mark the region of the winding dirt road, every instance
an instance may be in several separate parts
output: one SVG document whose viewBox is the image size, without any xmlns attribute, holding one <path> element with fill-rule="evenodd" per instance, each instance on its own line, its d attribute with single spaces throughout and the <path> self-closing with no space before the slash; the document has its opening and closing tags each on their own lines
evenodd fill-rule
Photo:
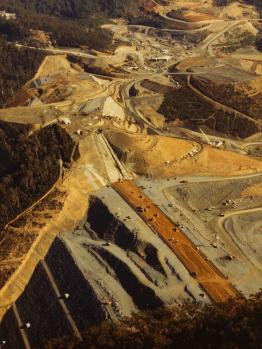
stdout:
<svg viewBox="0 0 262 349">
<path fill-rule="evenodd" d="M 189 272 L 194 276 L 201 286 L 215 302 L 220 302 L 238 296 L 237 292 L 223 275 L 216 268 L 178 228 L 174 229 L 174 225 L 170 219 L 158 208 L 154 204 L 149 198 L 130 181 L 113 183 L 113 188 L 124 198 L 126 202 L 136 210 L 140 207 L 138 213 L 147 224 L 159 235 L 182 262 Z M 130 97 L 130 90 L 133 85 L 141 82 L 146 79 L 153 79 L 157 77 L 166 76 L 168 73 L 168 67 L 180 62 L 172 59 L 166 66 L 149 73 L 144 71 L 130 74 L 121 73 L 121 77 L 112 77 L 111 81 L 102 86 L 100 91 L 89 95 L 87 99 L 108 95 L 112 96 L 115 100 L 121 99 L 120 104 L 124 107 L 127 114 L 134 116 L 139 123 L 146 126 L 156 134 L 180 138 L 171 132 L 167 132 L 156 127 L 149 121 L 135 108 Z M 184 30 L 164 28 L 159 30 L 169 32 L 180 32 L 191 33 L 204 31 L 209 28 L 211 24 L 218 22 L 225 23 L 224 27 L 218 32 L 211 34 L 203 44 L 193 51 L 192 56 L 205 52 L 213 56 L 212 45 L 223 35 L 242 23 L 242 21 L 217 19 L 192 23 L 182 20 L 171 18 L 164 11 L 159 13 L 164 19 L 191 27 Z M 23 262 L 20 268 L 12 277 L 6 285 L 0 292 L 0 303 L 2 307 L 6 307 L 6 300 L 9 300 L 9 306 L 14 302 L 23 290 L 24 284 L 22 284 L 18 274 L 28 269 L 25 267 L 31 263 L 31 260 L 39 260 L 39 256 L 37 250 L 40 249 L 46 238 L 43 233 L 31 248 L 30 252 Z M 247 115 L 241 113 L 234 109 L 213 100 L 203 94 L 192 86 L 191 81 L 192 72 L 179 72 L 174 74 L 188 75 L 188 85 L 192 91 L 218 108 L 237 115 L 246 120 L 254 122 L 254 120 Z M 48 52 L 58 54 L 71 54 L 85 58 L 95 59 L 98 57 L 89 54 L 68 49 L 69 50 L 58 49 L 40 49 Z M 31 210 L 53 190 L 55 184 L 49 191 L 30 207 L 6 225 L 6 228 Z M 92 166 L 87 168 L 87 172 L 94 178 L 102 184 L 106 183 L 99 174 L 95 173 Z M 103 154 L 103 160 L 107 163 L 107 156 L 114 159 L 107 144 L 104 144 Z M 121 171 L 115 170 L 113 178 L 122 178 Z M 38 48 L 17 44 L 17 47 L 26 47 L 34 50 L 38 50 Z M 152 29 L 151 27 L 135 26 L 142 29 Z M 253 143 L 245 143 L 244 148 Z M 135 59 L 142 58 L 138 54 Z M 29 267 L 31 273 L 34 267 Z M 201 144 L 199 141 L 199 149 L 201 150 Z M 3 314 L 1 306 L 0 316 Z M 113 57 L 109 55 L 108 61 Z M 159 6 L 158 2 L 154 1 L 157 6 Z M 50 244 L 53 237 L 51 235 L 50 240 Z M 134 56 L 137 52 L 133 50 Z M 8 262 L 4 260 L 3 265 Z M 259 21 L 250 19 L 249 21 Z M 107 182 L 111 182 L 110 177 Z M 214 178 L 210 181 L 218 180 Z"/>
</svg>

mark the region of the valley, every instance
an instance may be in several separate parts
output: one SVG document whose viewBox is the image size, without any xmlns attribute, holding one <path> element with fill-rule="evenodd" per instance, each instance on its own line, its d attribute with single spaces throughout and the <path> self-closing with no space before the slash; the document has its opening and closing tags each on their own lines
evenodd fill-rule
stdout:
<svg viewBox="0 0 262 349">
<path fill-rule="evenodd" d="M 2 212 L 0 242 L 0 340 L 9 344 L 8 348 L 45 348 L 49 340 L 69 334 L 82 341 L 82 331 L 105 320 L 115 323 L 140 311 L 176 306 L 187 302 L 209 304 L 247 298 L 260 291 L 262 283 L 261 237 L 262 185 L 262 55 L 255 46 L 256 37 L 262 29 L 262 21 L 254 6 L 236 2 L 220 8 L 211 1 L 149 1 L 144 5 L 152 25 L 139 17 L 131 19 L 113 18 L 101 28 L 111 32 L 114 45 L 105 51 L 82 47 L 36 47 L 20 42 L 15 43 L 17 48 L 44 52 L 45 56 L 34 77 L 26 83 L 5 108 L 0 110 L 0 124 L 7 146 L 3 149 L 11 159 L 15 174 L 11 176 L 8 161 L 0 189 L 8 194 L 9 206 L 1 202 Z M 22 129 L 21 150 L 25 143 L 30 152 L 16 156 L 17 127 Z M 18 186 L 15 192 L 10 189 L 12 185 Z"/>
</svg>

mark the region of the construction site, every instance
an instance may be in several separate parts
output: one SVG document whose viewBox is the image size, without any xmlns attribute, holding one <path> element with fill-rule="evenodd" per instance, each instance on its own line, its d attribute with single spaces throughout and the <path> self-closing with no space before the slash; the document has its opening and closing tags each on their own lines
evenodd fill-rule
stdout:
<svg viewBox="0 0 262 349">
<path fill-rule="evenodd" d="M 81 341 L 81 330 L 105 320 L 116 322 L 139 311 L 171 306 L 187 302 L 219 303 L 238 298 L 246 298 L 262 289 L 262 219 L 262 136 L 261 108 L 262 94 L 262 56 L 250 42 L 229 52 L 230 42 L 239 42 L 239 36 L 255 36 L 261 21 L 252 6 L 232 4 L 219 11 L 207 1 L 201 7 L 198 1 L 170 1 L 166 5 L 155 3 L 155 11 L 166 24 L 166 28 L 124 24 L 118 20 L 102 25 L 114 33 L 114 40 L 121 43 L 112 54 L 101 52 L 94 54 L 76 50 L 45 48 L 51 53 L 44 60 L 37 73 L 25 86 L 15 105 L 0 110 L 0 122 L 27 126 L 29 138 L 54 126 L 62 129 L 72 140 L 71 156 L 61 164 L 56 179 L 47 191 L 3 227 L 0 237 L 0 348 L 21 349 L 44 348 L 49 340 L 72 334 Z"/>
</svg>

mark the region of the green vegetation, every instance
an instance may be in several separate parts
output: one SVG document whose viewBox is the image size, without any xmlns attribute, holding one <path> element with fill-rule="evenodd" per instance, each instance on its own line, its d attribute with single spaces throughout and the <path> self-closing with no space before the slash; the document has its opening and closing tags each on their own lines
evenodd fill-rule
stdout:
<svg viewBox="0 0 262 349">
<path fill-rule="evenodd" d="M 212 305 L 202 306 L 198 304 L 186 304 L 181 307 L 177 307 L 173 309 L 161 309 L 151 312 L 137 314 L 131 319 L 126 319 L 121 324 L 104 323 L 99 326 L 95 326 L 88 329 L 83 333 L 83 342 L 81 343 L 72 338 L 64 338 L 56 340 L 47 345 L 46 349 L 85 349 L 89 348 L 96 349 L 171 349 L 179 348 L 188 349 L 262 349 L 262 292 L 245 302 L 232 302 L 218 306 Z"/>
<path fill-rule="evenodd" d="M 29 128 L 23 125 L 7 123 L 0 121 L 0 154 L 1 158 L 0 181 L 0 208 L 1 212 L 0 221 L 0 232 L 6 223 L 12 220 L 18 214 L 29 206 L 45 193 L 59 177 L 60 170 L 59 159 L 69 164 L 74 147 L 74 142 L 70 137 L 63 129 L 56 125 L 45 128 L 28 137 Z"/>
<path fill-rule="evenodd" d="M 112 35 L 109 31 L 101 29 L 100 27 L 88 28 L 76 21 L 70 20 L 66 20 L 62 19 L 52 16 L 41 14 L 32 13 L 26 14 L 24 13 L 20 18 L 20 22 L 25 29 L 25 31 L 29 29 L 41 30 L 45 32 L 50 33 L 51 40 L 54 46 L 67 47 L 78 47 L 82 45 L 90 46 L 92 48 L 100 50 L 106 49 L 110 47 L 112 42 Z"/>
<path fill-rule="evenodd" d="M 215 112 L 213 106 L 200 98 L 199 96 L 195 95 L 187 85 L 185 78 L 177 78 L 176 76 L 176 81 L 180 84 L 181 88 L 177 89 L 169 89 L 167 93 L 165 93 L 165 98 L 163 103 L 160 108 L 159 112 L 165 116 L 167 122 L 174 121 L 175 119 L 179 119 L 190 123 L 191 127 L 193 128 L 197 127 L 198 123 L 206 119 Z"/>
<path fill-rule="evenodd" d="M 242 3 L 250 5 L 255 6 L 260 13 L 261 15 L 262 11 L 262 4 L 261 0 L 241 0 Z M 225 6 L 230 4 L 236 1 L 237 0 L 213 0 L 214 5 L 217 6 Z"/>
<path fill-rule="evenodd" d="M 4 106 L 9 99 L 31 78 L 37 70 L 42 61 L 45 56 L 43 52 L 36 50 L 31 50 L 24 48 L 19 48 L 12 44 L 8 44 L 4 39 L 0 37 L 0 106 Z"/>
<path fill-rule="evenodd" d="M 262 52 L 262 30 L 261 27 L 258 33 L 256 38 L 256 42 L 255 42 L 257 50 L 260 50 L 258 51 Z"/>
<path fill-rule="evenodd" d="M 206 101 L 198 95 L 194 93 L 188 85 L 187 86 L 186 78 L 180 77 L 176 77 L 176 81 L 180 84 L 181 88 L 169 88 L 164 94 L 164 100 L 158 111 L 164 116 L 167 122 L 178 120 L 183 122 L 184 127 L 197 130 L 201 126 L 206 126 L 215 131 L 243 138 L 247 137 L 259 131 L 255 121 L 243 119 L 235 116 L 235 114 L 218 109 L 210 102 Z M 219 93 L 216 92 L 217 100 L 212 93 L 216 90 L 216 86 L 212 86 L 196 79 L 192 79 L 191 83 L 197 88 L 205 93 L 215 100 L 227 104 L 225 101 L 232 97 L 232 88 L 223 84 L 223 87 Z M 150 89 L 154 91 L 162 88 L 158 86 L 154 88 L 152 85 Z M 236 109 L 241 111 L 238 104 Z M 242 107 L 248 107 L 247 105 Z"/>
<path fill-rule="evenodd" d="M 222 51 L 226 53 L 231 53 L 241 48 L 248 46 L 254 46 L 256 41 L 256 36 L 249 32 L 242 32 L 238 29 L 237 31 L 229 33 L 225 33 L 225 37 L 226 41 L 225 43 L 222 43 L 216 46 L 217 48 L 221 48 Z"/>
<path fill-rule="evenodd" d="M 51 37 L 51 42 L 55 45 L 63 47 L 71 47 L 88 46 L 97 50 L 107 50 L 111 48 L 112 40 L 112 32 L 100 28 L 100 25 L 109 21 L 109 17 L 120 17 L 131 18 L 136 16 L 141 12 L 140 4 L 143 0 L 99 0 L 95 1 L 91 0 L 45 0 L 41 1 L 35 0 L 2 0 L 0 3 L 0 10 L 4 10 L 16 13 L 18 21 L 8 21 L 1 19 L 6 22 L 0 28 L 0 32 L 9 38 L 7 40 L 23 40 L 25 44 L 32 43 L 28 30 L 32 29 L 46 31 Z"/>
<path fill-rule="evenodd" d="M 262 94 L 257 94 L 254 99 L 248 95 L 248 92 L 245 93 L 236 89 L 234 83 L 229 83 L 225 84 L 221 83 L 217 83 L 210 81 L 205 81 L 204 83 L 198 79 L 192 79 L 193 85 L 204 94 L 209 96 L 214 100 L 231 107 L 247 115 L 255 120 L 261 119 L 262 98 Z"/>
<path fill-rule="evenodd" d="M 0 34 L 2 34 L 7 41 L 18 41 L 25 44 L 31 45 L 32 35 L 30 31 L 31 29 L 44 31 L 44 32 L 49 33 L 51 41 L 54 46 L 67 47 L 89 46 L 97 50 L 101 50 L 110 48 L 112 43 L 112 33 L 99 27 L 92 27 L 88 28 L 80 24 L 80 22 L 71 20 L 67 20 L 52 16 L 43 14 L 21 12 L 19 15 L 18 20 L 12 20 L 0 19 Z"/>
<path fill-rule="evenodd" d="M 8 20 L 2 17 L 0 17 L 0 33 L 5 39 L 9 41 L 22 40 L 27 37 L 31 35 L 29 31 L 23 24 L 16 20 Z"/>
<path fill-rule="evenodd" d="M 108 16 L 112 17 L 121 16 L 126 16 L 130 14 L 134 14 L 138 12 L 138 9 L 141 2 L 140 0 L 95 0 L 97 1 L 89 0 L 16 0 L 1 0 L 0 8 L 15 12 L 24 10 L 52 15 L 59 17 L 69 18 L 73 19 L 86 18 L 90 17 L 90 20 L 97 13 L 103 13 Z"/>
</svg>

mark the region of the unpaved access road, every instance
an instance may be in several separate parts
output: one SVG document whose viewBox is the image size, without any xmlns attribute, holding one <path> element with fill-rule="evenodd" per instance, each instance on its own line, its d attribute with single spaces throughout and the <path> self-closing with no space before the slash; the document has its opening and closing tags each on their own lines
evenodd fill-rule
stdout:
<svg viewBox="0 0 262 349">
<path fill-rule="evenodd" d="M 131 207 L 137 211 L 140 216 L 164 241 L 171 249 L 184 265 L 193 277 L 194 276 L 200 285 L 207 293 L 213 301 L 217 303 L 226 301 L 233 298 L 237 297 L 238 293 L 219 270 L 209 261 L 185 235 L 182 231 L 175 227 L 173 223 L 132 181 L 121 181 L 113 184 L 113 187 Z"/>
</svg>

